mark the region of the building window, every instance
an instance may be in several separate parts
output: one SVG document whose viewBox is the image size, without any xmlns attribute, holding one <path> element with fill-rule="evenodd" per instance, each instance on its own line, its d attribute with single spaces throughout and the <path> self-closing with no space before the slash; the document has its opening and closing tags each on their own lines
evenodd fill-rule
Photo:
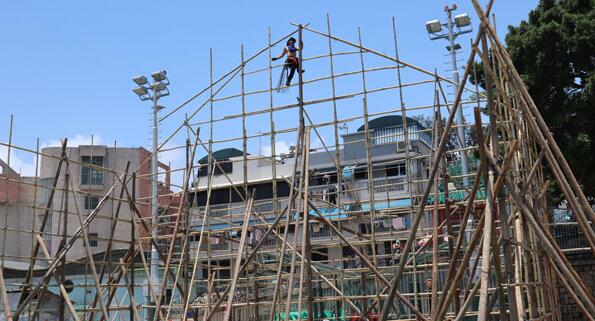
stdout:
<svg viewBox="0 0 595 321">
<path fill-rule="evenodd" d="M 392 128 L 383 128 L 375 129 L 372 133 L 373 144 L 376 145 L 387 144 L 392 143 L 403 142 L 404 138 L 403 127 L 394 127 Z M 418 132 L 419 130 L 418 126 L 414 125 L 407 125 L 408 137 L 409 140 L 418 140 L 419 136 Z"/>
<path fill-rule="evenodd" d="M 81 166 L 81 185 L 103 185 L 103 172 L 100 170 L 91 167 Z M 84 163 L 94 165 L 100 167 L 104 166 L 104 156 L 81 156 L 81 162 Z"/>
<path fill-rule="evenodd" d="M 406 167 L 405 163 L 400 163 L 396 164 L 386 165 L 386 177 L 405 176 L 406 176 Z"/>
<path fill-rule="evenodd" d="M 97 247 L 98 245 L 98 234 L 96 233 L 88 233 L 89 246 L 92 247 Z"/>
<path fill-rule="evenodd" d="M 93 210 L 96 208 L 97 208 L 99 201 L 99 197 L 97 196 L 88 195 L 84 196 L 84 209 L 89 210 Z"/>
<path fill-rule="evenodd" d="M 387 128 L 375 129 L 373 133 L 373 139 L 374 139 L 373 143 L 376 145 L 392 143 L 404 140 L 402 137 L 403 131 L 402 127 L 397 127 L 395 128 Z"/>
</svg>

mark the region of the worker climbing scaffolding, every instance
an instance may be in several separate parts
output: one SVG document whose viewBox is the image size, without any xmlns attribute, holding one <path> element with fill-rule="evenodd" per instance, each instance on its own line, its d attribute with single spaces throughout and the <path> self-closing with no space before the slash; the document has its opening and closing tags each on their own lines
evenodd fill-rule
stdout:
<svg viewBox="0 0 595 321">
<path fill-rule="evenodd" d="M 286 46 L 281 54 L 277 57 L 273 57 L 272 60 L 275 61 L 282 58 L 283 56 L 287 55 L 287 58 L 281 72 L 277 88 L 277 92 L 283 91 L 289 87 L 293 78 L 295 74 L 296 69 L 303 73 L 305 70 L 301 69 L 300 63 L 297 55 L 297 51 L 302 50 L 303 46 L 302 42 L 298 48 L 296 45 L 297 40 L 292 37 L 287 40 Z"/>
</svg>

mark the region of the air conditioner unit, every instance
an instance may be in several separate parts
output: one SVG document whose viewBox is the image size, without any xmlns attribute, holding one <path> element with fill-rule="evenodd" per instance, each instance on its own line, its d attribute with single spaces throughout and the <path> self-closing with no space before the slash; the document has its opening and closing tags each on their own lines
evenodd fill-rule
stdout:
<svg viewBox="0 0 595 321">
<path fill-rule="evenodd" d="M 397 142 L 397 151 L 400 152 L 405 151 L 406 147 L 406 145 L 404 141 L 401 141 Z"/>
</svg>

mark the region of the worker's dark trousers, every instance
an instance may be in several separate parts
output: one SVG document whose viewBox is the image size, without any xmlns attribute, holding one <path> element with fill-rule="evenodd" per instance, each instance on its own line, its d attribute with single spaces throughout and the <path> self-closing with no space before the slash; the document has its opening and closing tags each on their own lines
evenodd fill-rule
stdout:
<svg viewBox="0 0 595 321">
<path fill-rule="evenodd" d="M 294 63 L 289 63 L 291 64 L 288 64 L 289 69 L 290 69 L 287 80 L 286 85 L 290 86 L 293 77 L 294 77 L 295 72 L 298 67 L 298 64 Z"/>
</svg>

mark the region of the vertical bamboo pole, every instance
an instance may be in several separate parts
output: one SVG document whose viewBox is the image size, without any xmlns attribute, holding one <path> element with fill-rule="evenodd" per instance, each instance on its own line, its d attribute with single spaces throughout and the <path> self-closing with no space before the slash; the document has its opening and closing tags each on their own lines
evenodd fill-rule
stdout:
<svg viewBox="0 0 595 321">
<path fill-rule="evenodd" d="M 244 51 L 244 47 L 245 46 L 241 45 L 241 101 L 242 123 L 242 141 L 243 163 L 243 191 L 245 199 L 249 198 L 248 197 L 248 183 L 247 150 L 247 141 L 246 118 L 245 93 L 245 70 Z"/>
<path fill-rule="evenodd" d="M 230 290 L 228 296 L 227 304 L 224 311 L 223 321 L 229 321 L 231 316 L 232 308 L 234 300 L 235 291 L 240 274 L 240 270 L 242 258 L 244 252 L 246 248 L 246 241 L 249 224 L 252 211 L 253 200 L 253 196 L 248 199 L 246 204 L 246 208 L 245 212 L 243 216 L 242 228 L 242 232 L 235 261 L 234 273 L 231 279 Z"/>
<path fill-rule="evenodd" d="M 207 193 L 210 195 L 212 188 L 213 177 L 215 169 L 213 165 L 214 160 L 213 155 L 213 122 L 214 104 L 213 100 L 214 96 L 213 91 L 213 51 L 210 47 L 209 54 L 209 73 L 210 89 L 209 108 L 210 106 L 209 115 L 209 131 L 207 175 L 208 183 L 207 181 L 208 188 Z M 210 197 L 208 197 L 206 201 L 205 208 L 203 213 L 205 222 L 202 223 L 207 226 L 207 236 L 206 240 L 207 256 L 207 279 L 209 279 L 213 273 L 218 273 L 213 271 L 212 262 L 211 244 L 210 211 Z M 211 311 L 211 303 L 212 294 L 211 289 L 209 286 L 207 292 L 207 311 Z M 201 238 L 204 236 L 201 233 Z M 205 319 L 207 314 L 205 313 Z M 197 257 L 198 259 L 198 252 Z"/>
<path fill-rule="evenodd" d="M 4 212 L 4 223 L 2 228 L 3 232 L 2 237 L 2 251 L 0 254 L 0 270 L 4 267 L 5 258 L 6 254 L 6 245 L 8 229 L 8 206 L 6 206 Z M 11 160 L 13 128 L 13 114 L 10 115 L 9 133 L 8 137 L 7 158 L 7 164 L 9 168 L 10 166 Z M 10 202 L 8 197 L 9 193 L 9 181 L 8 178 L 5 182 L 7 201 Z"/>
<path fill-rule="evenodd" d="M 343 204 L 343 197 L 344 191 L 348 187 L 344 185 L 341 164 L 341 153 L 339 137 L 339 132 L 338 113 L 336 97 L 336 89 L 334 65 L 334 58 L 331 34 L 330 16 L 327 12 L 327 32 L 330 37 L 327 37 L 328 41 L 329 62 L 331 86 L 331 91 L 333 107 L 333 125 L 334 137 L 335 157 L 335 161 L 337 177 L 337 206 L 339 209 L 340 213 L 344 211 Z M 343 241 L 339 241 L 341 250 L 343 246 Z M 344 300 L 341 300 L 342 306 L 346 306 Z M 338 306 L 336 308 L 337 319 L 339 310 Z M 339 219 L 339 229 L 342 223 Z M 340 304 L 337 300 L 337 305 Z"/>
<path fill-rule="evenodd" d="M 409 215 L 411 219 L 413 216 L 414 208 L 413 193 L 418 193 L 418 187 L 413 188 L 411 171 L 413 170 L 410 151 L 411 147 L 409 139 L 409 131 L 407 117 L 406 106 L 404 102 L 403 85 L 402 80 L 400 59 L 398 46 L 396 22 L 395 17 L 392 17 L 392 26 L 395 55 L 397 75 L 397 80 L 399 96 L 399 103 L 401 114 L 403 130 L 403 140 L 405 144 L 405 155 L 406 177 L 407 182 L 406 189 L 409 195 Z M 415 250 L 413 250 L 413 279 L 414 303 L 416 307 L 418 307 L 417 270 L 417 263 L 415 257 Z M 391 225 L 391 232 L 392 230 L 392 223 Z"/>
<path fill-rule="evenodd" d="M 448 257 L 453 259 L 454 262 L 451 261 L 451 265 L 456 265 L 456 259 L 454 253 L 454 246 L 453 242 L 454 236 L 452 224 L 451 220 L 451 216 L 454 212 L 459 210 L 458 206 L 455 206 L 452 213 L 450 209 L 451 201 L 449 197 L 448 178 L 449 177 L 448 172 L 446 155 L 443 155 L 441 160 L 442 164 L 441 169 L 442 183 L 445 213 L 445 221 L 439 225 L 444 226 L 445 224 L 447 235 Z M 443 130 L 442 127 L 442 123 L 440 95 L 436 92 L 438 120 L 439 118 L 438 127 L 439 136 Z M 454 313 L 457 314 L 460 305 L 460 301 L 458 293 L 454 297 Z M 436 83 L 441 90 L 440 80 L 436 73 Z M 438 289 L 438 281 L 437 279 L 435 286 L 433 284 L 433 288 Z M 445 283 L 451 281 L 445 279 Z M 447 102 L 445 98 L 445 103 L 447 106 Z M 441 91 L 444 97 L 444 93 Z"/>
<path fill-rule="evenodd" d="M 492 208 L 493 204 L 492 195 L 490 191 L 490 186 L 493 181 L 493 172 L 490 170 L 485 173 L 486 182 L 488 182 L 486 197 L 486 202 L 484 212 L 485 218 L 482 249 L 481 270 L 480 278 L 479 282 L 481 282 L 479 305 L 478 318 L 479 321 L 484 321 L 488 319 L 490 310 L 488 306 L 488 294 L 490 270 L 490 259 L 492 240 L 492 223 L 493 225 Z M 483 144 L 482 126 L 481 117 L 479 108 L 475 108 L 476 133 L 479 144 Z M 480 157 L 481 161 L 485 161 L 484 149 L 480 148 Z"/>
<path fill-rule="evenodd" d="M 66 162 L 65 173 L 64 185 L 63 198 L 63 215 L 62 238 L 60 243 L 60 247 L 62 247 L 66 244 L 67 240 L 68 224 L 68 211 L 69 187 L 69 164 L 70 163 Z M 60 297 L 59 316 L 60 321 L 65 321 L 65 298 L 62 294 Z M 66 257 L 64 256 L 61 261 L 60 272 L 60 284 L 65 284 L 65 277 Z"/>
<path fill-rule="evenodd" d="M 494 155 L 498 155 L 500 142 L 498 133 L 497 120 L 498 112 L 494 102 L 496 98 L 492 89 L 494 85 L 494 79 L 492 79 L 493 69 L 488 59 L 488 48 L 485 33 L 481 40 L 482 51 L 480 57 L 484 63 L 484 76 L 486 84 L 487 106 L 489 115 L 490 127 L 490 135 L 491 145 Z M 511 240 L 508 210 L 506 206 L 506 198 L 504 193 L 500 192 L 497 196 L 498 213 L 500 229 L 502 235 L 503 253 L 505 272 L 503 282 L 508 284 L 513 283 L 513 263 L 510 240 Z M 510 311 L 510 321 L 517 321 L 519 316 L 517 310 L 516 295 L 513 295 L 516 291 L 515 287 L 507 287 Z"/>
<path fill-rule="evenodd" d="M 415 218 L 398 267 L 394 276 L 388 295 L 385 300 L 385 304 L 382 313 L 381 321 L 386 321 L 390 311 L 390 303 L 393 299 L 396 293 L 399 284 L 399 280 L 404 268 L 406 262 L 406 258 L 411 250 L 415 238 L 416 232 L 422 217 L 422 215 L 430 190 L 432 184 L 428 183 L 424 190 L 423 196 L 422 196 L 419 210 Z M 440 157 L 444 150 L 447 138 L 446 134 L 451 128 L 454 117 L 454 113 L 459 107 L 464 86 L 469 75 L 474 56 L 474 52 L 472 52 L 468 60 L 467 66 L 463 75 L 461 83 L 457 92 L 453 106 L 445 125 L 444 132 L 440 140 L 439 148 L 437 153 Z M 437 171 L 437 164 L 433 163 L 430 167 L 428 181 L 432 180 Z M 487 13 L 489 13 L 493 4 L 493 0 L 489 0 Z M 474 43 L 478 43 L 480 37 L 477 37 Z"/>
<path fill-rule="evenodd" d="M 437 312 L 437 292 L 439 272 L 438 269 L 438 244 L 439 240 L 438 236 L 439 220 L 439 195 L 438 191 L 439 181 L 439 176 L 435 174 L 434 178 L 433 189 L 434 189 L 433 196 L 432 223 L 432 260 L 431 265 L 432 269 L 431 273 L 432 277 L 432 287 L 430 295 L 430 309 L 429 313 L 435 320 Z M 434 97 L 434 119 L 432 155 L 431 161 L 437 163 L 441 164 L 440 167 L 442 167 L 442 158 L 437 159 L 435 153 L 438 143 L 437 139 L 441 136 L 441 126 L 439 125 L 441 122 L 440 114 L 438 111 L 439 106 L 438 97 L 438 92 L 435 82 Z"/>
<path fill-rule="evenodd" d="M 361 49 L 362 45 L 361 31 L 358 27 L 358 41 L 360 48 L 359 52 L 363 91 L 363 105 L 364 123 L 365 137 L 366 159 L 367 183 L 368 200 L 370 207 L 370 214 L 369 218 L 370 226 L 370 231 L 364 231 L 367 233 L 371 233 L 372 237 L 371 249 L 373 262 L 377 266 L 376 251 L 375 229 L 376 215 L 373 176 L 373 167 L 371 159 L 372 155 L 370 139 L 370 131 L 368 117 L 367 94 L 367 89 L 365 73 L 364 56 L 363 50 Z M 367 286 L 366 282 L 367 276 L 365 272 L 361 272 L 361 293 L 362 297 L 367 295 Z M 363 303 L 362 310 L 367 310 L 367 299 L 364 297 L 362 300 Z M 377 281 L 375 278 L 376 288 L 378 288 Z"/>
<path fill-rule="evenodd" d="M 62 158 L 65 157 L 66 153 L 67 139 L 62 140 L 61 158 L 58 163 L 56 172 L 53 178 L 52 185 L 45 208 L 43 217 L 39 227 L 39 233 L 44 234 L 45 232 L 49 216 L 53 215 L 52 208 L 53 201 L 61 171 L 64 162 Z M 31 281 L 33 276 L 33 270 L 39 251 L 39 245 L 36 241 L 33 246 L 30 264 L 23 282 L 23 289 L 18 301 L 19 305 L 22 305 L 26 298 L 28 290 L 32 285 Z M 19 313 L 15 313 L 14 317 L 15 321 L 18 321 Z M 48 188 L 44 186 L 44 188 Z"/>
<path fill-rule="evenodd" d="M 269 84 L 268 88 L 269 100 L 269 111 L 270 133 L 271 163 L 272 191 L 272 210 L 274 216 L 278 215 L 279 209 L 277 187 L 277 180 L 276 135 L 274 116 L 273 81 L 272 55 L 271 32 L 271 28 L 268 28 L 268 72 Z"/>
<path fill-rule="evenodd" d="M 298 315 L 301 320 L 302 300 L 304 293 L 303 286 L 306 285 L 306 297 L 307 317 L 308 321 L 313 321 L 313 302 L 311 256 L 311 251 L 309 229 L 310 231 L 309 216 L 309 208 L 308 204 L 309 194 L 309 171 L 310 129 L 309 127 L 305 129 L 304 136 L 304 148 L 302 172 L 300 173 L 304 188 L 302 205 L 303 209 L 302 214 L 303 224 L 302 222 L 301 248 L 300 283 L 298 297 Z"/>
<path fill-rule="evenodd" d="M 490 36 L 490 39 L 497 45 L 496 49 L 498 53 L 510 68 L 510 72 L 516 88 L 520 92 L 520 97 L 526 104 L 526 110 L 536 118 L 527 117 L 538 124 L 535 132 L 543 143 L 548 155 L 547 159 L 550 165 L 555 172 L 561 172 L 567 176 L 558 181 L 561 185 L 566 186 L 568 193 L 571 197 L 566 197 L 569 204 L 574 208 L 578 221 L 581 222 L 581 226 L 590 243 L 591 249 L 595 254 L 595 232 L 587 226 L 586 222 L 595 220 L 595 215 L 563 155 L 550 132 L 537 107 L 534 103 L 514 66 L 513 62 L 501 43 L 494 30 L 488 21 L 489 12 L 484 12 L 479 5 L 476 0 L 472 1 L 474 7 Z M 578 197 L 574 197 L 573 191 L 577 191 Z M 525 105 L 521 104 L 521 108 Z"/>
<path fill-rule="evenodd" d="M 136 223 L 133 215 L 131 212 L 130 219 L 130 244 L 129 253 L 131 253 L 131 258 L 129 261 L 130 287 L 133 295 L 135 288 L 135 276 L 136 268 L 135 264 L 136 254 L 135 256 L 136 240 L 135 236 L 136 234 Z M 136 197 L 136 172 L 132 173 L 131 186 L 131 193 L 134 200 Z M 130 305 L 129 317 L 131 321 L 135 315 L 135 314 L 139 314 L 134 310 L 137 309 L 131 299 Z M 145 255 L 142 251 L 142 246 L 139 241 L 138 245 L 141 250 L 139 255 Z"/>
<path fill-rule="evenodd" d="M 39 171 L 40 149 L 40 139 L 38 138 L 36 139 L 35 162 L 35 168 L 34 189 L 33 198 L 36 203 L 38 199 L 39 181 Z M 36 222 L 38 218 L 37 211 L 37 205 L 31 211 L 32 218 L 31 219 L 31 250 L 29 258 L 31 263 L 33 259 L 33 249 L 35 248 L 34 244 L 36 244 L 36 230 L 37 232 Z M 31 320 L 31 310 L 29 307 L 28 312 L 28 316 Z"/>
<path fill-rule="evenodd" d="M 288 203 L 285 211 L 277 216 L 279 219 L 285 212 L 286 218 L 284 226 L 283 239 L 279 256 L 280 258 L 277 267 L 277 271 L 276 284 L 281 284 L 281 280 L 283 272 L 283 265 L 286 252 L 286 247 L 289 246 L 288 242 L 289 228 L 291 223 L 291 219 L 293 211 L 294 201 L 296 175 L 298 166 L 298 162 L 303 161 L 304 154 L 301 146 L 303 145 L 304 134 L 299 128 L 296 138 L 296 146 L 291 180 L 288 182 L 291 184 L 288 199 Z M 295 232 L 300 224 L 296 224 L 294 228 L 292 254 L 288 285 L 286 317 L 288 315 L 290 305 L 292 289 L 294 263 L 296 251 L 297 238 Z M 279 294 L 280 288 L 278 285 L 274 290 L 272 299 L 271 310 L 269 317 L 269 321 L 273 321 L 275 317 L 277 298 Z M 301 195 L 303 179 L 300 179 L 298 193 L 298 195 Z M 301 201 L 301 197 L 298 197 L 298 208 Z"/>
</svg>

